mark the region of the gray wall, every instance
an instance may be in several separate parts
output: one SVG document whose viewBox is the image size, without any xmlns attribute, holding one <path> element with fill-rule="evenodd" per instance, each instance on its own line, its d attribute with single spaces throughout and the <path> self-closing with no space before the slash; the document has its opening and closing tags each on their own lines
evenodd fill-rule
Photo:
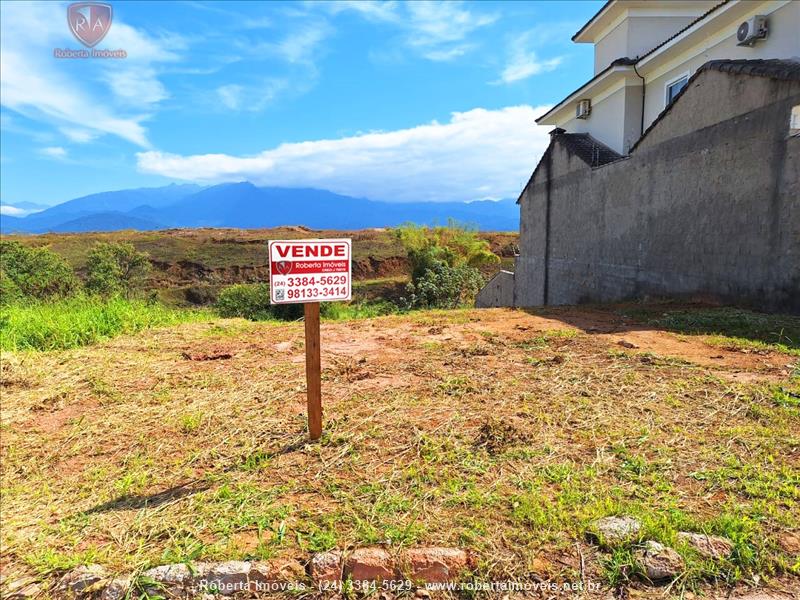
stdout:
<svg viewBox="0 0 800 600">
<path fill-rule="evenodd" d="M 707 70 L 702 73 L 626 159 L 594 169 L 568 152 L 556 137 L 521 197 L 521 255 L 516 262 L 515 303 L 520 306 L 616 301 L 645 296 L 713 296 L 722 300 L 764 308 L 800 312 L 800 138 L 788 136 L 791 107 L 800 103 L 800 83 Z"/>
</svg>

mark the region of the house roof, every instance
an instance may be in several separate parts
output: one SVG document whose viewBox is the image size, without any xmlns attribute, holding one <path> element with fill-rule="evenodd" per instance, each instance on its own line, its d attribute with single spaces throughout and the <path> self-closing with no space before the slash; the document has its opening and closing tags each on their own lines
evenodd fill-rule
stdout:
<svg viewBox="0 0 800 600">
<path fill-rule="evenodd" d="M 581 27 L 581 29 L 572 36 L 571 40 L 574 41 L 602 15 L 616 0 L 608 0 L 592 17 L 592 18 Z"/>
<path fill-rule="evenodd" d="M 729 2 L 731 0 L 723 0 L 717 4 L 666 39 L 651 49 L 638 57 L 636 63 L 651 55 L 667 44 L 705 19 L 710 15 Z"/>
<path fill-rule="evenodd" d="M 590 166 L 595 167 L 604 165 L 624 157 L 587 133 L 562 133 L 554 136 L 554 139 L 562 143 L 570 153 L 577 155 L 582 160 Z"/>
<path fill-rule="evenodd" d="M 788 81 L 800 81 L 800 60 L 786 59 L 741 59 L 731 60 L 712 60 L 701 66 L 697 71 L 710 70 L 715 70 L 726 73 L 756 76 Z"/>
<path fill-rule="evenodd" d="M 639 62 L 655 53 L 660 49 L 687 31 L 691 29 L 710 15 L 726 4 L 731 0 L 723 0 L 689 23 L 684 27 L 645 53 L 640 56 L 632 58 L 628 57 L 621 57 L 611 62 L 607 67 L 577 89 L 569 94 L 544 114 L 535 120 L 537 123 L 555 112 L 571 99 L 575 95 L 583 90 L 605 75 L 615 67 L 623 65 L 635 67 Z M 573 41 L 578 36 L 602 14 L 615 0 L 609 0 L 581 30 L 572 37 Z"/>
<path fill-rule="evenodd" d="M 733 75 L 744 75 L 769 78 L 784 81 L 800 81 L 800 60 L 788 59 L 730 59 L 726 60 L 713 60 L 705 63 L 689 78 L 689 84 L 703 73 L 712 70 Z M 550 132 L 551 142 L 539 161 L 523 191 L 517 199 L 517 203 L 521 201 L 522 194 L 533 179 L 556 140 L 565 146 L 568 151 L 576 155 L 591 167 L 597 167 L 626 158 L 587 133 L 566 133 L 564 129 L 556 128 Z M 642 141 L 672 109 L 691 86 L 687 84 L 650 125 L 639 139 L 631 148 L 629 153 L 633 152 Z"/>
<path fill-rule="evenodd" d="M 557 110 L 569 99 L 589 87 L 597 81 L 604 77 L 616 67 L 623 66 L 630 66 L 635 64 L 637 60 L 634 58 L 622 57 L 613 61 L 604 69 L 598 73 L 591 79 L 583 84 L 575 90 L 567 95 L 564 99 L 555 105 L 549 111 L 534 120 L 538 123 L 539 122 Z"/>
<path fill-rule="evenodd" d="M 556 142 L 562 143 L 569 153 L 575 155 L 591 167 L 598 167 L 624 158 L 626 158 L 587 133 L 566 133 L 562 128 L 556 128 L 550 132 L 551 142 L 539 161 L 531 176 L 517 199 L 517 204 L 519 204 L 523 193 L 535 176 L 546 157 Z"/>
<path fill-rule="evenodd" d="M 644 131 L 642 135 L 630 149 L 629 153 L 633 152 L 644 139 L 654 128 L 672 109 L 689 88 L 691 83 L 705 71 L 713 70 L 734 75 L 747 75 L 787 81 L 800 81 L 800 61 L 796 60 L 776 59 L 730 59 L 726 60 L 715 60 L 709 61 L 700 66 L 696 72 L 690 77 L 686 85 Z"/>
</svg>

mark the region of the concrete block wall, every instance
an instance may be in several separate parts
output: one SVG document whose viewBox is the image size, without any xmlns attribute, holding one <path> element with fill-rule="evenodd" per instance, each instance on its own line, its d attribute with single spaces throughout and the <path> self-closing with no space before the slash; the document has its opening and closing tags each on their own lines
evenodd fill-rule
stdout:
<svg viewBox="0 0 800 600">
<path fill-rule="evenodd" d="M 788 137 L 791 107 L 800 104 L 800 82 L 704 70 L 626 159 L 594 169 L 572 154 L 555 137 L 521 197 L 521 238 L 515 276 L 515 299 L 518 306 L 618 301 L 646 296 L 686 297 L 700 295 L 769 310 L 800 312 L 800 137 Z"/>
</svg>

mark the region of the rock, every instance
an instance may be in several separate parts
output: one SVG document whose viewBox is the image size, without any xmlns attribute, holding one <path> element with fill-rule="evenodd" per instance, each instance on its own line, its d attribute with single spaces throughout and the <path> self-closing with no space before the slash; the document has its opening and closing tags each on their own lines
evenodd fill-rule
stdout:
<svg viewBox="0 0 800 600">
<path fill-rule="evenodd" d="M 125 600 L 132 582 L 129 577 L 113 578 L 106 586 L 100 596 L 100 600 Z"/>
<path fill-rule="evenodd" d="M 718 560 L 729 557 L 733 551 L 734 547 L 732 542 L 725 537 L 708 535 L 699 533 L 687 532 L 680 532 L 676 535 L 678 540 L 685 543 L 690 546 L 702 556 L 709 559 Z"/>
<path fill-rule="evenodd" d="M 404 553 L 404 565 L 408 567 L 408 576 L 412 581 L 439 583 L 453 581 L 465 570 L 469 567 L 469 557 L 466 551 L 457 548 L 430 547 L 410 549 Z"/>
<path fill-rule="evenodd" d="M 108 579 L 109 575 L 106 569 L 100 565 L 94 564 L 82 565 L 75 568 L 62 577 L 54 589 L 54 594 L 58 597 L 80 595 L 86 593 L 90 593 L 96 589 L 104 580 Z"/>
<path fill-rule="evenodd" d="M 26 600 L 40 596 L 43 590 L 41 586 L 36 579 L 29 577 L 16 580 L 9 583 L 5 586 L 5 593 L 2 597 L 10 600 Z M 3 580 L 1 583 L 5 584 L 7 580 Z"/>
<path fill-rule="evenodd" d="M 274 560 L 272 561 L 256 561 L 251 564 L 249 575 L 249 589 L 254 592 L 265 593 L 287 590 L 287 583 L 302 581 L 305 577 L 305 571 L 302 565 L 293 559 L 284 561 Z"/>
<path fill-rule="evenodd" d="M 374 581 L 391 580 L 396 577 L 395 561 L 391 554 L 383 548 L 373 547 L 355 549 L 347 559 L 345 569 L 345 576 L 349 575 L 355 581 Z"/>
<path fill-rule="evenodd" d="M 644 543 L 643 547 L 637 550 L 635 553 L 636 560 L 648 579 L 652 582 L 658 582 L 673 579 L 682 572 L 685 566 L 683 558 L 673 549 L 651 540 Z"/>
<path fill-rule="evenodd" d="M 310 574 L 314 584 L 318 586 L 323 582 L 330 582 L 341 581 L 343 573 L 342 554 L 340 551 L 330 551 L 328 552 L 318 553 L 313 556 L 310 563 Z"/>
<path fill-rule="evenodd" d="M 597 520 L 593 522 L 590 528 L 589 533 L 591 537 L 602 545 L 609 547 L 623 545 L 635 541 L 636 537 L 641 529 L 641 524 L 637 519 L 627 516 L 609 516 Z"/>
<path fill-rule="evenodd" d="M 202 563 L 195 565 L 196 572 L 194 576 L 194 587 L 202 592 L 216 593 L 229 596 L 249 589 L 249 575 L 251 567 L 250 562 L 240 561 L 227 561 L 216 563 Z"/>
<path fill-rule="evenodd" d="M 159 583 L 170 586 L 184 586 L 189 584 L 192 577 L 192 573 L 187 565 L 182 563 L 157 566 L 141 573 L 144 578 L 151 579 Z"/>
</svg>

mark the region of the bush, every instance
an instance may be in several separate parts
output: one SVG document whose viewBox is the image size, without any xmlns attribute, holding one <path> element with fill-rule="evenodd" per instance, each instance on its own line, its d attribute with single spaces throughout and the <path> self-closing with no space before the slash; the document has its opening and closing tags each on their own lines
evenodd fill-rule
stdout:
<svg viewBox="0 0 800 600">
<path fill-rule="evenodd" d="M 76 292 L 79 288 L 79 282 L 66 260 L 49 249 L 43 247 L 31 248 L 14 241 L 0 241 L 0 303 L 5 304 L 23 299 L 43 300 L 66 297 Z"/>
<path fill-rule="evenodd" d="M 91 292 L 106 296 L 118 294 L 129 295 L 136 290 L 142 287 L 151 269 L 148 254 L 137 251 L 131 243 L 96 243 L 88 255 L 86 288 Z"/>
<path fill-rule="evenodd" d="M 395 229 L 395 235 L 400 241 L 407 252 L 412 269 L 412 280 L 421 277 L 438 262 L 443 262 L 452 267 L 468 266 L 478 269 L 486 265 L 499 264 L 500 258 L 491 251 L 488 241 L 480 239 L 475 229 L 451 221 L 446 227 L 441 226 L 432 228 L 413 224 L 406 224 Z"/>
<path fill-rule="evenodd" d="M 486 282 L 478 269 L 465 265 L 454 267 L 450 266 L 443 261 L 436 261 L 427 268 L 422 275 L 412 280 L 407 287 L 408 296 L 406 303 L 408 308 L 442 308 L 449 309 L 474 302 L 475 297 Z"/>
<path fill-rule="evenodd" d="M 288 304 L 270 305 L 269 285 L 265 283 L 259 284 L 236 284 L 222 290 L 215 305 L 217 313 L 224 318 L 239 317 L 251 320 L 298 320 L 304 318 L 304 304 Z M 320 313 L 323 318 L 334 320 L 375 317 L 397 312 L 397 306 L 389 302 L 320 302 Z"/>
<path fill-rule="evenodd" d="M 160 304 L 153 304 L 138 300 L 115 298 L 105 301 L 99 298 L 80 295 L 72 298 L 45 302 L 33 302 L 26 305 L 5 306 L 0 311 L 0 347 L 4 350 L 54 350 L 78 347 L 120 334 L 136 332 L 149 327 L 170 325 L 207 317 L 199 311 L 178 310 L 170 309 Z"/>
<path fill-rule="evenodd" d="M 451 222 L 447 227 L 428 228 L 411 224 L 396 228 L 395 234 L 405 248 L 411 265 L 411 282 L 407 287 L 408 298 L 402 300 L 407 308 L 454 308 L 474 301 L 475 296 L 485 283 L 479 268 L 500 262 L 500 258 L 491 252 L 488 242 L 479 238 L 475 230 Z"/>
<path fill-rule="evenodd" d="M 226 288 L 221 291 L 215 306 L 218 313 L 223 317 L 240 317 L 252 320 L 269 320 L 273 319 L 288 320 L 296 320 L 303 317 L 304 310 L 301 304 L 270 305 L 270 289 L 268 284 L 264 283 L 258 284 L 237 284 Z"/>
</svg>

